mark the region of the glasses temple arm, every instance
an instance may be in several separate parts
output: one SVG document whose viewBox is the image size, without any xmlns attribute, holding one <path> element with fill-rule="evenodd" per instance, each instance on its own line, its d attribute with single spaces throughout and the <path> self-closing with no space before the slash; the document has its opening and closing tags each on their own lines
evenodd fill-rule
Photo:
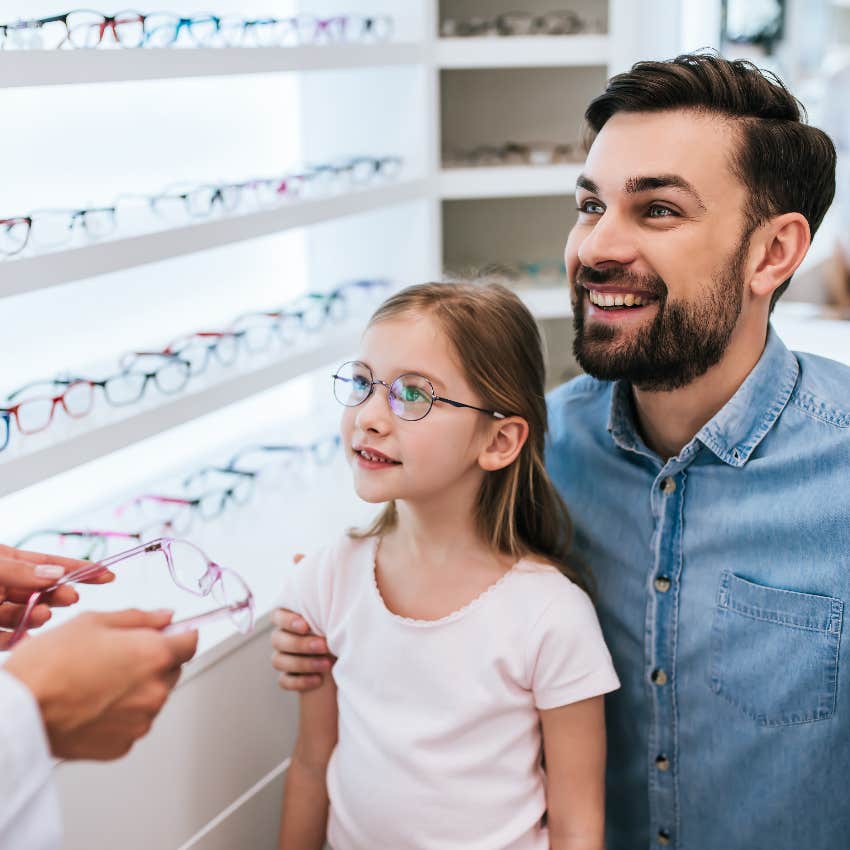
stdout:
<svg viewBox="0 0 850 850">
<path fill-rule="evenodd" d="M 466 408 L 471 409 L 488 414 L 497 419 L 502 419 L 506 418 L 506 415 L 496 411 L 482 408 L 472 405 L 459 402 L 443 397 L 434 395 L 432 400 L 447 403 L 457 408 Z"/>
</svg>

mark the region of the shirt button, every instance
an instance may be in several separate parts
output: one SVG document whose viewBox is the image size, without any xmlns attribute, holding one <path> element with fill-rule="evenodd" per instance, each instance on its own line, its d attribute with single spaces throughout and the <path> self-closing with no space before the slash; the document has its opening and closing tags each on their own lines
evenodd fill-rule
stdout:
<svg viewBox="0 0 850 850">
<path fill-rule="evenodd" d="M 669 495 L 675 492 L 676 488 L 676 483 L 674 479 L 669 477 L 662 480 L 660 487 L 663 493 Z"/>
<path fill-rule="evenodd" d="M 658 844 L 666 846 L 670 843 L 670 838 L 669 834 L 662 830 L 657 833 L 657 840 Z"/>
<path fill-rule="evenodd" d="M 669 770 L 670 764 L 669 760 L 665 755 L 661 755 L 656 758 L 655 763 L 657 769 L 663 772 Z"/>
<path fill-rule="evenodd" d="M 656 590 L 662 593 L 666 593 L 670 589 L 671 585 L 671 581 L 668 577 L 664 576 L 658 576 L 654 582 L 654 586 Z"/>
<path fill-rule="evenodd" d="M 658 669 L 652 672 L 651 677 L 652 682 L 658 686 L 662 686 L 666 684 L 668 680 L 667 674 L 664 670 Z"/>
</svg>

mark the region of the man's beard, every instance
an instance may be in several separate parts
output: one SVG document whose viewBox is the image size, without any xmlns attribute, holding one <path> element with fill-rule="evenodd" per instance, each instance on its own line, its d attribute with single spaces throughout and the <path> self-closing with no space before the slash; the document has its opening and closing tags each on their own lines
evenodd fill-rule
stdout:
<svg viewBox="0 0 850 850">
<path fill-rule="evenodd" d="M 661 277 L 635 275 L 622 269 L 600 271 L 581 266 L 576 276 L 577 295 L 574 313 L 575 336 L 572 348 L 579 364 L 587 373 L 601 380 L 626 380 L 644 391 L 669 391 L 687 385 L 719 362 L 726 350 L 740 314 L 743 298 L 743 267 L 749 243 L 747 232 L 727 265 L 711 282 L 710 288 L 694 303 L 668 301 L 668 289 Z M 632 336 L 616 326 L 598 322 L 585 326 L 585 292 L 580 281 L 600 283 L 616 282 L 622 285 L 624 291 L 636 290 L 650 293 L 656 297 L 657 313 L 650 325 L 639 327 Z"/>
</svg>

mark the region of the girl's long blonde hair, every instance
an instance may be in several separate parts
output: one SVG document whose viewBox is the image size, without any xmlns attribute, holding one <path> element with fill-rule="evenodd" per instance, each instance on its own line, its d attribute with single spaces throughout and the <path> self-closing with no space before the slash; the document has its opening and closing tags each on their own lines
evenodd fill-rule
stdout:
<svg viewBox="0 0 850 850">
<path fill-rule="evenodd" d="M 571 563 L 572 526 L 568 511 L 546 472 L 544 457 L 547 417 L 544 389 L 545 369 L 541 338 L 535 320 L 517 295 L 502 285 L 489 283 L 426 283 L 405 288 L 387 299 L 370 318 L 369 327 L 385 320 L 424 315 L 432 315 L 450 342 L 471 386 L 479 396 L 481 407 L 523 417 L 529 425 L 529 435 L 516 460 L 505 468 L 486 474 L 478 495 L 475 510 L 475 524 L 482 539 L 499 552 L 518 559 L 532 554 L 557 566 L 568 577 L 586 589 L 589 584 Z M 398 517 L 395 502 L 389 502 L 368 528 L 349 532 L 354 537 L 380 536 L 395 526 Z"/>
</svg>

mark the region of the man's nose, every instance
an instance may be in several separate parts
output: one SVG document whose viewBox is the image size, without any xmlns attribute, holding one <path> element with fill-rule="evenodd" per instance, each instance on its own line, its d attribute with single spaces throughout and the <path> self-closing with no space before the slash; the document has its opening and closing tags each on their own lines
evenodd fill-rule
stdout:
<svg viewBox="0 0 850 850">
<path fill-rule="evenodd" d="M 603 268 L 609 263 L 627 267 L 636 259 L 637 253 L 635 235 L 627 220 L 615 210 L 609 208 L 605 210 L 578 246 L 578 257 L 582 265 L 592 268 Z"/>
</svg>

